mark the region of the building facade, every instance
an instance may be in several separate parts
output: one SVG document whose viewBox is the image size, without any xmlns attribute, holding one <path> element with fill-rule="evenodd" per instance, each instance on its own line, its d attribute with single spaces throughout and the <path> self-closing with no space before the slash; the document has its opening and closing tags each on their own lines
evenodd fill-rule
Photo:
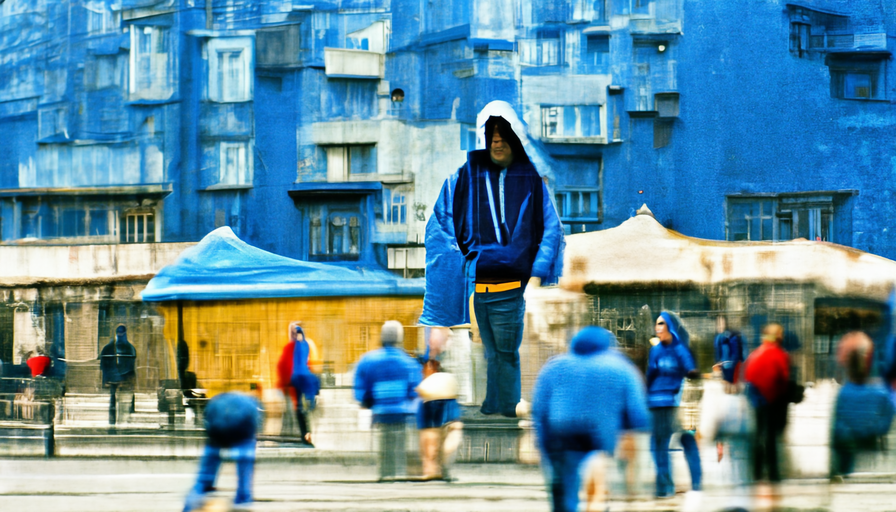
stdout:
<svg viewBox="0 0 896 512">
<path fill-rule="evenodd" d="M 881 2 L 839 0 L 706 2 L 697 0 L 343 0 L 339 1 L 255 0 L 7 0 L 0 4 L 0 127 L 0 243 L 68 245 L 195 241 L 222 224 L 251 244 L 292 258 L 388 268 L 408 277 L 423 273 L 423 229 L 442 182 L 465 161 L 465 152 L 476 148 L 475 116 L 491 100 L 509 101 L 527 123 L 546 179 L 569 234 L 617 226 L 646 201 L 663 224 L 691 236 L 733 240 L 785 240 L 798 237 L 844 244 L 896 259 L 896 241 L 886 221 L 896 213 L 893 180 L 896 169 L 896 74 L 892 60 L 896 31 L 896 6 Z"/>
</svg>

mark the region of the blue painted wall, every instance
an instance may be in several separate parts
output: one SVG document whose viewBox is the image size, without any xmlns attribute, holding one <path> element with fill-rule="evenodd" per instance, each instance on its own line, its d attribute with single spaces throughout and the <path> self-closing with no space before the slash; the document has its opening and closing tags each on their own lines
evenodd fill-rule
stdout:
<svg viewBox="0 0 896 512">
<path fill-rule="evenodd" d="M 646 202 L 663 224 L 689 235 L 717 239 L 736 238 L 736 218 L 749 201 L 772 201 L 776 235 L 783 236 L 792 208 L 830 209 L 830 240 L 896 259 L 896 241 L 887 223 L 896 213 L 896 67 L 890 54 L 896 47 L 896 5 L 869 0 L 764 1 L 632 0 L 491 0 L 213 1 L 200 0 L 48 1 L 5 0 L 0 11 L 0 220 L 0 243 L 109 243 L 133 241 L 121 233 L 152 215 L 152 241 L 191 241 L 226 223 L 253 245 L 292 257 L 386 266 L 394 249 L 416 250 L 441 181 L 464 161 L 478 112 L 491 100 L 509 101 L 524 119 L 570 232 L 615 227 Z M 806 37 L 819 34 L 818 20 L 839 20 L 840 54 L 817 46 L 794 52 L 791 32 L 795 22 L 816 23 Z M 837 99 L 835 88 L 843 68 L 877 68 L 876 99 Z M 336 151 L 346 147 L 346 176 L 334 179 Z M 370 63 L 382 58 L 383 73 L 364 71 L 354 58 Z M 856 34 L 872 34 L 873 46 L 855 49 Z M 355 63 L 338 73 L 328 57 Z M 396 89 L 404 93 L 403 101 L 392 101 Z"/>
</svg>

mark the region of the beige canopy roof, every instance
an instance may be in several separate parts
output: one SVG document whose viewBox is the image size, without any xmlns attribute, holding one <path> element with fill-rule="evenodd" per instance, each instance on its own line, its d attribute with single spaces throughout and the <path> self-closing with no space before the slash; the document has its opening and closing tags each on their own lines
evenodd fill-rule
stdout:
<svg viewBox="0 0 896 512">
<path fill-rule="evenodd" d="M 586 285 L 649 285 L 653 283 L 709 285 L 722 283 L 767 281 L 816 283 L 834 294 L 885 300 L 896 281 L 896 262 L 855 249 L 832 243 L 802 240 L 783 242 L 728 242 L 688 237 L 663 227 L 644 206 L 636 216 L 611 229 L 567 236 L 563 275 L 559 286 L 569 291 L 582 291 Z"/>
</svg>

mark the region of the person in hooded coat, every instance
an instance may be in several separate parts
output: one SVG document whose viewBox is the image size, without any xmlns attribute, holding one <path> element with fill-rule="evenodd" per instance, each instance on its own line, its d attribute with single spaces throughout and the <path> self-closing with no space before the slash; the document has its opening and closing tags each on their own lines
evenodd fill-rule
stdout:
<svg viewBox="0 0 896 512">
<path fill-rule="evenodd" d="M 532 276 L 548 282 L 559 275 L 559 255 L 562 250 L 563 229 L 544 182 L 532 163 L 510 121 L 503 116 L 490 116 L 485 123 L 485 149 L 469 152 L 466 164 L 446 182 L 427 227 L 427 288 L 422 325 L 449 326 L 464 323 L 467 317 L 463 303 L 472 290 L 475 316 L 487 358 L 487 383 L 486 396 L 480 410 L 484 414 L 500 414 L 513 418 L 521 396 L 519 349 L 523 335 L 524 290 Z M 448 275 L 465 286 L 435 286 L 437 281 L 444 283 Z M 451 309 L 433 303 L 442 301 L 450 305 Z M 466 280 L 458 279 L 461 266 Z"/>
<path fill-rule="evenodd" d="M 319 374 L 322 368 L 322 364 L 318 348 L 314 342 L 307 338 L 299 322 L 292 322 L 289 326 L 289 342 L 285 345 L 277 366 L 279 387 L 287 397 L 291 397 L 295 409 L 302 442 L 305 446 L 313 447 L 311 439 L 311 427 L 303 398 L 309 409 L 313 410 L 320 390 L 320 383 Z"/>
<path fill-rule="evenodd" d="M 136 348 L 128 341 L 126 325 L 121 324 L 116 327 L 116 337 L 104 346 L 100 353 L 100 367 L 102 375 L 103 386 L 109 385 L 110 389 L 109 423 L 114 426 L 117 421 L 117 403 L 119 399 L 117 395 L 118 390 L 131 391 L 136 374 Z M 133 392 L 126 401 L 130 403 L 130 412 L 134 411 L 135 406 Z"/>
<path fill-rule="evenodd" d="M 532 408 L 532 417 L 543 462 L 548 465 L 553 511 L 578 511 L 581 464 L 591 452 L 600 451 L 613 455 L 620 430 L 647 427 L 649 420 L 644 383 L 640 373 L 628 359 L 610 348 L 616 344 L 615 336 L 603 327 L 585 327 L 571 340 L 569 353 L 551 359 L 541 370 L 535 384 Z M 601 404 L 593 407 L 583 403 L 583 397 L 587 397 L 588 404 Z"/>
<path fill-rule="evenodd" d="M 660 342 L 653 346 L 648 355 L 648 365 L 646 374 L 648 399 L 653 421 L 652 446 L 656 467 L 656 497 L 671 497 L 676 493 L 671 473 L 669 446 L 673 434 L 680 430 L 677 417 L 684 377 L 699 378 L 699 374 L 693 357 L 688 346 L 689 335 L 677 316 L 667 311 L 662 311 L 656 321 L 655 332 Z M 695 436 L 690 431 L 683 431 L 680 438 L 691 475 L 693 491 L 701 491 L 702 470 Z"/>
</svg>

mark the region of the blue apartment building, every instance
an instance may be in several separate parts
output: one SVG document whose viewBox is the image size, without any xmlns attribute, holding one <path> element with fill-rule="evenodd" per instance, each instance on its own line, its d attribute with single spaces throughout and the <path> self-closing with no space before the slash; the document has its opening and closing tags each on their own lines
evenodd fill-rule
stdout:
<svg viewBox="0 0 896 512">
<path fill-rule="evenodd" d="M 115 244 L 194 241 L 225 224 L 248 243 L 291 258 L 387 268 L 409 277 L 423 274 L 423 230 L 441 185 L 476 145 L 476 116 L 490 100 L 507 100 L 527 123 L 547 181 L 569 234 L 615 227 L 646 202 L 663 224 L 690 236 L 726 240 L 784 240 L 801 237 L 838 243 L 896 259 L 896 232 L 889 232 L 889 219 L 896 217 L 896 70 L 896 4 L 866 0 L 745 1 L 655 0 L 4 0 L 0 10 L 0 244 Z"/>
</svg>

